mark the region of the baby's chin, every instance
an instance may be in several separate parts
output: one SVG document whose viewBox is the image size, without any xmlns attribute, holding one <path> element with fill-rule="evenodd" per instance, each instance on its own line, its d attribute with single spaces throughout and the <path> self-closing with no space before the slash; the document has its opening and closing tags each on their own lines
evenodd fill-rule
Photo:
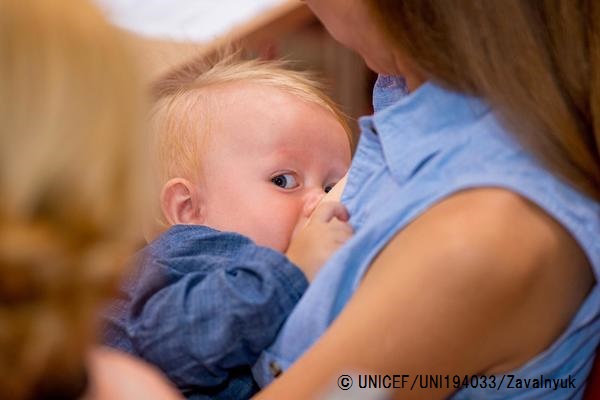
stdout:
<svg viewBox="0 0 600 400">
<path fill-rule="evenodd" d="M 289 234 L 286 238 L 252 238 L 257 245 L 275 250 L 282 253 L 286 252 L 289 246 L 291 237 L 293 235 Z"/>
<path fill-rule="evenodd" d="M 255 237 L 249 236 L 257 244 L 264 247 L 270 248 L 279 252 L 286 253 L 290 244 L 293 239 L 302 228 L 304 228 L 309 219 L 305 217 L 301 217 L 295 226 L 291 229 L 287 229 L 287 231 L 276 235 L 278 237 L 265 237 L 265 234 L 261 237 Z"/>
</svg>

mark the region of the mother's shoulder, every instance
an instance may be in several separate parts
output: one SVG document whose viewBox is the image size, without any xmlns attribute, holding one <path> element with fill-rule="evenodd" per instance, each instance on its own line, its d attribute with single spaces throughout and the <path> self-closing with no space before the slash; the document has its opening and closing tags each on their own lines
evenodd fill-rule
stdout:
<svg viewBox="0 0 600 400">
<path fill-rule="evenodd" d="M 497 361 L 488 372 L 501 372 L 517 367 L 546 348 L 560 335 L 583 301 L 593 283 L 592 272 L 584 253 L 566 229 L 539 207 L 515 193 L 500 188 L 481 188 L 460 192 L 437 203 L 397 234 L 388 244 L 374 262 L 367 276 L 379 275 L 382 280 L 425 282 L 430 296 L 453 301 L 460 299 L 463 304 L 477 304 L 490 314 L 480 320 L 482 326 L 493 326 L 498 338 L 496 343 L 505 350 L 497 355 Z"/>
<path fill-rule="evenodd" d="M 475 255 L 481 252 L 491 252 L 501 259 L 521 259 L 525 265 L 542 265 L 549 261 L 548 256 L 555 260 L 558 253 L 569 252 L 576 243 L 564 227 L 540 207 L 516 193 L 501 188 L 485 187 L 461 191 L 440 201 L 425 212 L 406 229 L 410 233 L 411 229 L 435 232 L 447 244 L 442 247 L 448 250 L 468 250 L 469 254 Z"/>
</svg>

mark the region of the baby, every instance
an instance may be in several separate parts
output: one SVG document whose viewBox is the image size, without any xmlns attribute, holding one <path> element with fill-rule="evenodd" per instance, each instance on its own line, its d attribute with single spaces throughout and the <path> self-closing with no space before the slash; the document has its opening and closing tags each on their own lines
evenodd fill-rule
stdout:
<svg viewBox="0 0 600 400">
<path fill-rule="evenodd" d="M 160 222 L 163 232 L 138 254 L 134 271 L 122 288 L 122 298 L 113 303 L 105 316 L 106 326 L 104 340 L 106 344 L 144 358 L 160 367 L 189 398 L 249 398 L 257 389 L 249 371 L 263 349 L 273 341 L 278 330 L 322 264 L 352 233 L 345 208 L 338 202 L 320 202 L 321 198 L 346 174 L 351 158 L 349 130 L 341 113 L 307 74 L 286 70 L 276 62 L 238 61 L 226 58 L 210 66 L 193 63 L 175 71 L 157 85 L 152 124 L 156 133 L 157 175 L 160 181 Z"/>
</svg>

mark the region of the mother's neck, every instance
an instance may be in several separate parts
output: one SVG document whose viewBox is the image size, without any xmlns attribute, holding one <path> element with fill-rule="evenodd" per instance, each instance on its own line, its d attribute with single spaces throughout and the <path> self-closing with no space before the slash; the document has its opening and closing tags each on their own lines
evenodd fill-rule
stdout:
<svg viewBox="0 0 600 400">
<path fill-rule="evenodd" d="M 395 75 L 399 75 L 404 78 L 409 92 L 413 92 L 426 81 L 425 73 L 421 71 L 411 59 L 398 51 L 393 53 L 393 57 L 395 69 Z"/>
</svg>

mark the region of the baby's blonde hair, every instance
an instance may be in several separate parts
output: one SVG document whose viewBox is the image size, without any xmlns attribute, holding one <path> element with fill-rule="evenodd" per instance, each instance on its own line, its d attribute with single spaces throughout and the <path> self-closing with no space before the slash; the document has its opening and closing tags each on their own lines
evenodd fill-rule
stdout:
<svg viewBox="0 0 600 400">
<path fill-rule="evenodd" d="M 330 112 L 339 122 L 347 134 L 350 148 L 352 144 L 352 134 L 345 116 L 334 102 L 325 92 L 324 87 L 310 72 L 293 70 L 283 61 L 244 59 L 240 54 L 225 50 L 212 58 L 194 60 L 177 68 L 155 83 L 152 90 L 155 101 L 152 109 L 151 118 L 154 131 L 154 148 L 156 172 L 159 188 L 171 178 L 182 177 L 195 180 L 202 171 L 201 160 L 201 153 L 204 141 L 210 132 L 211 118 L 216 110 L 210 90 L 235 83 L 250 83 L 275 88 L 296 96 L 305 101 L 319 106 Z M 159 213 L 157 230 L 167 227 L 163 215 Z"/>
<path fill-rule="evenodd" d="M 0 5 L 0 352 L 0 399 L 42 398 L 55 388 L 67 389 L 80 383 L 88 347 L 92 342 L 96 314 L 101 301 L 110 293 L 122 266 L 123 253 L 131 248 L 120 248 L 132 225 L 129 217 L 138 203 L 134 197 L 140 191 L 134 179 L 134 155 L 139 143 L 136 134 L 141 116 L 141 88 L 136 81 L 136 71 L 127 51 L 121 46 L 119 33 L 105 22 L 100 13 L 85 0 L 1 0 Z"/>
</svg>

